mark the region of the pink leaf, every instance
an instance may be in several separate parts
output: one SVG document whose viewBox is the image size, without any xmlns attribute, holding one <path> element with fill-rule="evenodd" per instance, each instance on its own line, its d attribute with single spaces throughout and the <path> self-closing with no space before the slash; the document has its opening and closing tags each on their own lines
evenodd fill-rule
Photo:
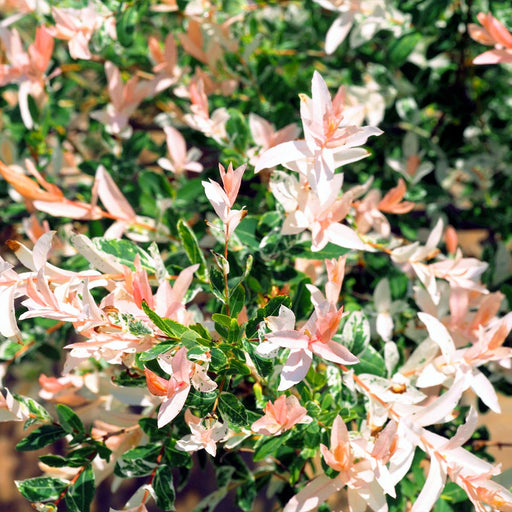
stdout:
<svg viewBox="0 0 512 512">
<path fill-rule="evenodd" d="M 135 220 L 136 215 L 133 209 L 104 167 L 100 165 L 97 170 L 95 179 L 97 183 L 97 187 L 98 195 L 107 210 L 118 219 L 129 220 Z"/>
</svg>

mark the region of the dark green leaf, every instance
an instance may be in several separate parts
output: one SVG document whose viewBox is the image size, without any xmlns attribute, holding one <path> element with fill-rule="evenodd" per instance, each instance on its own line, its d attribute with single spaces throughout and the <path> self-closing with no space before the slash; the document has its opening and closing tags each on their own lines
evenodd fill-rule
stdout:
<svg viewBox="0 0 512 512">
<path fill-rule="evenodd" d="M 199 338 L 198 333 L 187 327 L 171 319 L 161 317 L 155 312 L 151 310 L 144 300 L 142 303 L 142 308 L 154 324 L 167 335 L 172 338 L 181 339 L 186 335 L 192 340 Z"/>
<path fill-rule="evenodd" d="M 88 445 L 77 448 L 68 453 L 67 457 L 68 461 L 68 465 L 71 467 L 79 467 L 83 466 L 92 460 L 95 456 L 97 452 L 97 445 Z"/>
<path fill-rule="evenodd" d="M 245 290 L 242 284 L 240 284 L 234 288 L 229 298 L 230 312 L 233 318 L 236 318 L 243 308 L 245 304 L 246 297 Z"/>
<path fill-rule="evenodd" d="M 251 270 L 254 259 L 252 255 L 248 255 L 246 260 L 245 265 L 244 271 L 242 275 L 235 277 L 231 277 L 228 279 L 228 283 L 230 291 L 229 290 L 230 296 L 233 294 L 236 289 L 249 274 Z"/>
<path fill-rule="evenodd" d="M 218 299 L 223 303 L 225 303 L 225 290 L 224 275 L 215 267 L 211 267 L 209 271 L 209 277 L 211 290 L 214 295 Z"/>
<path fill-rule="evenodd" d="M 207 273 L 206 260 L 194 233 L 188 225 L 180 218 L 177 225 L 179 235 L 186 253 L 191 264 L 198 264 L 200 265 L 196 273 L 201 280 L 207 280 Z"/>
<path fill-rule="evenodd" d="M 230 451 L 224 454 L 222 458 L 223 464 L 235 468 L 231 478 L 235 481 L 246 481 L 252 478 L 253 476 L 250 470 L 242 457 L 238 453 Z"/>
<path fill-rule="evenodd" d="M 390 46 L 387 53 L 389 58 L 394 65 L 398 66 L 402 65 L 410 54 L 414 49 L 417 43 L 421 40 L 422 36 L 420 32 L 413 32 L 403 36 L 398 39 L 394 40 Z"/>
<path fill-rule="evenodd" d="M 166 446 L 164 454 L 166 463 L 169 468 L 192 468 L 192 459 L 191 455 L 187 452 L 179 450 L 172 446 Z"/>
<path fill-rule="evenodd" d="M 67 406 L 63 404 L 57 404 L 56 409 L 58 416 L 60 424 L 64 430 L 69 433 L 74 435 L 79 434 L 85 434 L 85 429 L 83 424 L 81 420 L 78 416 L 72 409 Z"/>
<path fill-rule="evenodd" d="M 247 215 L 240 223 L 234 233 L 232 238 L 238 239 L 240 245 L 244 246 L 251 251 L 258 251 L 260 242 L 256 234 L 256 230 L 258 223 L 258 217 L 256 216 Z"/>
<path fill-rule="evenodd" d="M 152 485 L 156 495 L 156 502 L 157 506 L 166 511 L 170 510 L 174 510 L 174 506 L 175 494 L 173 482 L 172 473 L 169 467 L 165 465 L 160 465 L 156 470 Z"/>
<path fill-rule="evenodd" d="M 45 455 L 39 457 L 39 460 L 46 465 L 52 467 L 63 467 L 68 465 L 68 461 L 67 458 L 61 456 L 55 455 Z"/>
<path fill-rule="evenodd" d="M 88 512 L 94 497 L 95 491 L 95 482 L 94 473 L 91 464 L 88 464 L 80 474 L 77 479 L 69 488 L 66 494 L 65 500 L 68 512 Z"/>
<path fill-rule="evenodd" d="M 251 371 L 250 369 L 244 361 L 234 357 L 230 359 L 227 374 L 232 375 L 239 376 L 250 375 Z"/>
<path fill-rule="evenodd" d="M 245 116 L 238 110 L 233 108 L 228 109 L 229 114 L 229 118 L 226 123 L 226 128 L 230 141 L 233 146 L 241 151 L 245 151 L 246 150 L 249 134 Z"/>
<path fill-rule="evenodd" d="M 137 361 L 143 362 L 147 362 L 156 359 L 158 355 L 159 355 L 168 351 L 177 345 L 176 340 L 171 342 L 162 342 L 158 344 L 144 352 L 142 352 L 137 354 Z"/>
<path fill-rule="evenodd" d="M 238 505 L 242 510 L 246 512 L 250 512 L 253 508 L 254 501 L 257 495 L 257 490 L 255 481 L 253 476 L 251 474 L 251 478 L 245 481 L 241 486 L 237 487 L 235 496 L 235 500 Z"/>
<path fill-rule="evenodd" d="M 213 347 L 210 351 L 211 358 L 210 367 L 212 371 L 218 373 L 226 368 L 228 361 L 227 357 L 221 348 Z"/>
<path fill-rule="evenodd" d="M 169 424 L 159 429 L 157 423 L 157 418 L 142 418 L 139 420 L 139 424 L 145 434 L 148 435 L 150 442 L 152 442 L 160 440 L 167 436 L 171 427 Z"/>
<path fill-rule="evenodd" d="M 101 458 L 109 462 L 112 454 L 112 450 L 111 450 L 102 442 L 98 441 L 95 445 L 95 449 L 97 450 L 97 455 Z"/>
<path fill-rule="evenodd" d="M 187 405 L 198 410 L 201 416 L 203 416 L 209 413 L 215 401 L 217 396 L 217 392 L 213 391 L 205 393 L 195 390 L 195 388 L 192 388 L 188 396 L 187 401 Z"/>
<path fill-rule="evenodd" d="M 137 22 L 138 10 L 136 5 L 133 5 L 126 8 L 117 16 L 116 25 L 116 32 L 119 43 L 123 46 L 128 47 L 132 45 L 135 28 L 135 23 Z"/>
<path fill-rule="evenodd" d="M 44 447 L 65 436 L 67 433 L 60 425 L 43 425 L 32 432 L 25 438 L 16 445 L 16 449 L 20 451 L 28 451 L 37 450 Z"/>
<path fill-rule="evenodd" d="M 325 248 L 320 251 L 311 251 L 311 242 L 298 242 L 289 249 L 290 255 L 301 258 L 319 260 L 337 258 L 349 252 L 349 249 L 345 249 L 331 243 L 328 243 Z"/>
<path fill-rule="evenodd" d="M 245 339 L 244 338 L 242 342 L 244 348 L 249 355 L 251 360 L 256 368 L 258 373 L 261 377 L 268 378 L 272 374 L 274 367 L 273 362 L 267 359 L 260 357 L 255 351 L 255 347 L 252 343 Z"/>
<path fill-rule="evenodd" d="M 235 471 L 235 468 L 231 466 L 215 466 L 215 474 L 218 488 L 222 487 L 227 486 L 230 482 Z"/>
<path fill-rule="evenodd" d="M 219 397 L 218 407 L 221 415 L 225 421 L 229 421 L 235 425 L 245 426 L 247 422 L 247 413 L 243 405 L 233 394 L 226 392 L 222 392 Z"/>
<path fill-rule="evenodd" d="M 126 452 L 116 463 L 114 471 L 115 474 L 123 478 L 129 478 L 146 476 L 151 474 L 156 465 L 157 458 L 161 451 L 161 445 L 159 444 L 152 443 L 144 446 L 137 447 Z"/>
<path fill-rule="evenodd" d="M 138 374 L 132 370 L 125 369 L 118 374 L 112 376 L 112 381 L 113 383 L 123 387 L 146 387 L 146 380 L 144 374 Z M 171 344 L 167 349 L 171 348 Z M 160 346 L 160 344 L 156 346 Z"/>
<path fill-rule="evenodd" d="M 256 462 L 263 460 L 270 455 L 278 455 L 279 448 L 284 446 L 289 435 L 285 434 L 280 436 L 263 436 L 258 442 L 252 459 Z"/>
<path fill-rule="evenodd" d="M 303 473 L 305 463 L 307 462 L 307 458 L 304 458 L 304 456 L 295 456 L 289 465 L 290 473 L 290 483 L 295 484 Z"/>
<path fill-rule="evenodd" d="M 54 500 L 58 499 L 61 494 L 68 486 L 68 482 L 60 478 L 42 477 L 38 477 L 20 481 L 16 481 L 15 484 L 22 495 L 31 502 L 37 502 L 41 501 Z"/>
</svg>

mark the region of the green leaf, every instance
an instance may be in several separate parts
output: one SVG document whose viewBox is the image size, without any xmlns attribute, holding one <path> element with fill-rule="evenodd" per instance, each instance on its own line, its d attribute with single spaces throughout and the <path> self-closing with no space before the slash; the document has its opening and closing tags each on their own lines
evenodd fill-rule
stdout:
<svg viewBox="0 0 512 512">
<path fill-rule="evenodd" d="M 286 441 L 290 434 L 285 434 L 278 436 L 263 436 L 257 443 L 253 457 L 254 462 L 257 462 L 263 460 L 270 455 L 277 455 L 279 449 L 285 445 Z"/>
<path fill-rule="evenodd" d="M 137 357 L 137 361 L 143 362 L 147 362 L 156 359 L 158 355 L 159 355 L 168 351 L 177 345 L 177 342 L 174 341 L 170 342 L 162 342 L 158 344 L 144 352 L 138 353 L 136 357 Z"/>
<path fill-rule="evenodd" d="M 217 392 L 213 391 L 205 393 L 195 390 L 195 388 L 192 388 L 188 396 L 187 401 L 187 405 L 198 410 L 201 416 L 203 417 L 210 412 L 213 405 L 217 397 Z"/>
<path fill-rule="evenodd" d="M 139 255 L 141 267 L 150 273 L 155 273 L 154 263 L 152 257 L 145 251 L 133 242 L 125 239 L 107 239 L 98 237 L 91 240 L 97 249 L 114 257 L 116 261 L 124 265 L 128 266 L 131 270 L 135 270 L 134 262 L 137 255 Z"/>
<path fill-rule="evenodd" d="M 386 376 L 386 372 L 387 372 L 384 359 L 377 351 L 376 349 L 369 345 L 363 353 L 358 355 L 360 362 L 353 366 L 356 374 L 364 373 L 368 373 L 380 376 Z"/>
<path fill-rule="evenodd" d="M 38 457 L 40 461 L 48 466 L 53 467 L 63 467 L 68 465 L 68 459 L 64 457 L 57 455 L 45 455 Z"/>
<path fill-rule="evenodd" d="M 246 117 L 238 110 L 231 107 L 228 111 L 230 116 L 226 123 L 226 131 L 229 137 L 230 142 L 233 146 L 241 151 L 246 151 L 249 135 L 249 131 L 246 122 Z"/>
<path fill-rule="evenodd" d="M 417 10 L 413 11 L 414 16 L 413 20 L 413 24 L 416 26 L 417 23 L 421 23 L 421 26 L 426 27 L 434 25 L 443 15 L 449 4 L 449 1 L 445 0 L 430 0 L 425 2 L 421 2 L 421 8 Z"/>
<path fill-rule="evenodd" d="M 463 489 L 453 482 L 448 482 L 442 492 L 441 497 L 442 500 L 445 500 L 451 503 L 458 503 L 467 500 L 467 495 Z"/>
<path fill-rule="evenodd" d="M 215 474 L 217 485 L 219 488 L 227 486 L 231 482 L 233 474 L 235 473 L 235 468 L 231 466 L 215 466 Z"/>
<path fill-rule="evenodd" d="M 390 276 L 389 280 L 390 290 L 392 297 L 395 300 L 406 296 L 407 292 L 407 288 L 409 283 L 409 279 L 406 274 L 397 273 L 396 275 Z"/>
<path fill-rule="evenodd" d="M 225 294 L 225 289 L 224 276 L 216 267 L 211 267 L 209 271 L 210 288 L 215 297 L 221 301 L 224 305 L 226 299 Z"/>
<path fill-rule="evenodd" d="M 198 264 L 200 265 L 196 273 L 201 280 L 207 280 L 207 273 L 206 260 L 194 233 L 188 225 L 180 218 L 177 225 L 179 235 L 186 253 L 191 264 Z"/>
<path fill-rule="evenodd" d="M 157 506 L 166 511 L 174 509 L 175 494 L 173 482 L 172 473 L 170 469 L 167 465 L 162 464 L 157 469 L 152 484 L 156 497 L 156 502 Z"/>
<path fill-rule="evenodd" d="M 136 5 L 131 5 L 116 15 L 116 30 L 117 38 L 120 44 L 125 47 L 129 47 L 132 46 L 135 29 L 135 25 L 138 17 L 138 10 Z"/>
<path fill-rule="evenodd" d="M 163 332 L 168 336 L 172 338 L 180 339 L 187 333 L 196 338 L 200 336 L 196 332 L 171 319 L 161 317 L 149 307 L 145 301 L 142 302 L 142 307 L 144 311 L 155 325 Z"/>
<path fill-rule="evenodd" d="M 230 327 L 229 329 L 227 341 L 232 344 L 236 343 L 240 338 L 241 330 L 240 326 L 239 326 L 236 318 L 231 318 Z"/>
<path fill-rule="evenodd" d="M 234 288 L 231 294 L 229 299 L 230 313 L 234 319 L 236 318 L 243 308 L 245 304 L 246 298 L 245 290 L 244 285 L 240 284 Z"/>
<path fill-rule="evenodd" d="M 249 355 L 251 360 L 256 368 L 259 375 L 267 379 L 272 373 L 274 368 L 273 362 L 258 355 L 255 350 L 255 346 L 250 342 L 244 338 L 242 342 L 244 348 Z"/>
<path fill-rule="evenodd" d="M 150 442 L 158 441 L 166 437 L 169 433 L 171 425 L 167 425 L 159 429 L 157 423 L 157 418 L 141 418 L 138 423 L 143 431 L 149 438 Z"/>
<path fill-rule="evenodd" d="M 137 447 L 130 450 L 123 454 L 123 456 L 117 460 L 114 470 L 114 473 L 118 476 L 125 478 L 142 477 L 151 474 L 157 464 L 157 459 L 161 451 L 161 445 L 156 443 L 151 443 L 146 445 Z"/>
<path fill-rule="evenodd" d="M 12 341 L 7 340 L 0 342 L 0 360 L 7 361 L 15 358 L 17 353 L 19 352 L 21 347 L 20 343 Z"/>
<path fill-rule="evenodd" d="M 416 45 L 422 38 L 421 32 L 412 32 L 401 37 L 393 41 L 387 52 L 388 57 L 395 66 L 399 66 L 403 64 L 414 49 Z"/>
<path fill-rule="evenodd" d="M 200 200 L 205 205 L 207 201 L 204 191 L 201 178 L 196 178 L 188 179 L 188 177 L 184 184 L 180 186 L 179 192 L 176 197 L 174 206 L 178 211 L 184 209 L 189 210 L 191 206 L 195 207 L 195 211 L 197 211 L 197 204 Z"/>
<path fill-rule="evenodd" d="M 15 481 L 16 486 L 22 495 L 31 502 L 37 502 L 51 500 L 57 500 L 61 494 L 67 487 L 70 484 L 65 480 L 59 478 L 45 477 L 38 477 L 20 481 Z"/>
<path fill-rule="evenodd" d="M 364 351 L 370 342 L 370 326 L 366 316 L 362 311 L 352 311 L 344 324 L 342 334 L 343 344 L 356 356 Z"/>
<path fill-rule="evenodd" d="M 215 329 L 222 337 L 227 338 L 229 333 L 229 329 L 231 324 L 231 317 L 223 314 L 214 313 L 212 316 L 212 320 L 214 321 Z"/>
<path fill-rule="evenodd" d="M 126 369 L 120 371 L 120 373 L 112 376 L 111 378 L 113 383 L 119 386 L 124 387 L 146 387 L 146 380 L 143 374 L 138 375 L 135 371 Z"/>
<path fill-rule="evenodd" d="M 312 366 L 311 366 L 307 374 L 306 378 L 308 382 L 311 386 L 313 390 L 319 390 L 324 387 L 327 381 L 327 375 L 323 371 L 321 372 Z"/>
<path fill-rule="evenodd" d="M 291 307 L 291 302 L 288 296 L 281 295 L 271 299 L 265 307 L 258 309 L 257 313 L 255 318 L 251 319 L 247 324 L 246 331 L 246 336 L 251 339 L 257 332 L 258 327 L 259 323 L 269 316 L 278 316 L 281 305 L 283 305 L 289 308 Z"/>
<path fill-rule="evenodd" d="M 98 451 L 98 445 L 86 445 L 73 450 L 67 454 L 68 465 L 71 467 L 81 467 L 85 465 L 91 461 L 95 456 Z"/>
<path fill-rule="evenodd" d="M 56 409 L 58 416 L 60 424 L 65 431 L 69 433 L 74 435 L 79 434 L 85 434 L 85 429 L 83 423 L 76 413 L 72 409 L 67 406 L 63 404 L 57 404 Z"/>
<path fill-rule="evenodd" d="M 328 243 L 325 248 L 319 251 L 311 251 L 311 242 L 307 241 L 305 242 L 299 242 L 289 248 L 289 253 L 295 257 L 318 260 L 337 258 L 347 253 L 351 250 L 342 248 L 332 243 Z"/>
<path fill-rule="evenodd" d="M 222 458 L 223 464 L 234 468 L 234 471 L 231 477 L 232 480 L 237 481 L 245 481 L 253 478 L 252 473 L 243 459 L 238 453 L 231 451 L 224 454 Z"/>
<path fill-rule="evenodd" d="M 235 425 L 245 426 L 247 423 L 247 413 L 245 408 L 241 402 L 232 394 L 227 392 L 222 392 L 219 396 L 219 401 L 218 403 L 219 411 L 225 422 L 228 421 Z"/>
<path fill-rule="evenodd" d="M 67 433 L 60 425 L 43 425 L 32 432 L 15 446 L 18 451 L 31 451 L 40 449 L 67 435 Z"/>
<path fill-rule="evenodd" d="M 44 423 L 48 423 L 52 421 L 52 417 L 44 407 L 37 402 L 31 398 L 15 394 L 14 393 L 13 397 L 19 402 L 25 406 L 32 417 L 26 422 L 25 427 L 37 421 Z"/>
<path fill-rule="evenodd" d="M 290 482 L 292 485 L 296 483 L 304 472 L 304 466 L 308 458 L 312 457 L 312 456 L 304 458 L 304 457 L 299 455 L 293 458 L 289 466 L 290 472 Z M 307 453 L 307 449 L 302 451 Z"/>
<path fill-rule="evenodd" d="M 190 453 L 176 449 L 175 447 L 167 445 L 164 452 L 165 460 L 166 465 L 170 468 L 192 468 L 192 458 Z"/>
<path fill-rule="evenodd" d="M 240 223 L 235 231 L 232 236 L 232 239 L 235 239 L 241 245 L 250 250 L 248 251 L 255 252 L 259 250 L 260 241 L 256 235 L 256 229 L 258 225 L 259 217 L 251 215 L 247 215 Z"/>
<path fill-rule="evenodd" d="M 248 255 L 246 260 L 243 274 L 234 278 L 232 277 L 228 279 L 229 292 L 230 296 L 234 291 L 238 285 L 242 283 L 250 273 L 254 259 L 252 255 Z"/>
<path fill-rule="evenodd" d="M 444 500 L 441 497 L 437 502 L 435 506 L 432 510 L 434 511 L 432 512 L 453 512 L 453 508 Z"/>
<path fill-rule="evenodd" d="M 87 512 L 90 510 L 90 506 L 94 498 L 95 490 L 95 482 L 94 473 L 91 464 L 88 464 L 80 474 L 77 479 L 68 489 L 65 500 L 68 512 Z"/>
<path fill-rule="evenodd" d="M 112 450 L 107 447 L 103 442 L 98 441 L 94 443 L 94 445 L 98 456 L 108 462 L 110 461 L 110 458 L 112 454 Z"/>
<path fill-rule="evenodd" d="M 222 255 L 212 250 L 211 249 L 211 254 L 213 255 L 215 262 L 218 268 L 222 273 L 226 275 L 230 273 L 230 266 L 228 260 Z"/>
<path fill-rule="evenodd" d="M 235 495 L 235 500 L 238 505 L 242 510 L 246 512 L 250 512 L 253 508 L 254 501 L 257 495 L 256 483 L 252 474 L 251 473 L 251 478 L 245 481 L 241 486 L 237 487 Z"/>
<path fill-rule="evenodd" d="M 228 492 L 228 486 L 219 489 L 215 491 L 207 496 L 194 508 L 192 512 L 214 512 L 217 506 L 226 496 Z"/>
<path fill-rule="evenodd" d="M 228 359 L 226 355 L 221 348 L 216 347 L 212 347 L 210 351 L 211 358 L 210 365 L 210 369 L 214 372 L 218 373 L 225 369 L 228 363 Z"/>
<path fill-rule="evenodd" d="M 251 371 L 249 367 L 245 364 L 244 360 L 240 359 L 236 357 L 231 358 L 229 362 L 229 367 L 226 373 L 229 375 L 242 376 L 250 375 Z"/>
</svg>

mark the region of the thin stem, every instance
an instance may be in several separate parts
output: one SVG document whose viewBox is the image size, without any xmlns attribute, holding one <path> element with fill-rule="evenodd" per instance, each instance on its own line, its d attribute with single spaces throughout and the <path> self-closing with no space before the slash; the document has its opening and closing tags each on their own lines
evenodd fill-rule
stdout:
<svg viewBox="0 0 512 512">
<path fill-rule="evenodd" d="M 222 391 L 225 384 L 226 378 L 226 376 L 224 376 L 218 389 L 218 393 L 213 406 L 212 410 L 210 414 L 214 414 L 218 405 L 220 395 Z"/>
<path fill-rule="evenodd" d="M 226 308 L 226 312 L 227 316 L 230 316 L 229 298 L 228 277 L 226 267 L 227 266 L 223 265 L 224 283 L 225 304 Z M 229 234 L 228 236 L 229 228 L 229 221 L 226 225 L 226 233 L 224 247 L 224 257 L 227 262 L 228 255 L 228 248 Z"/>
</svg>

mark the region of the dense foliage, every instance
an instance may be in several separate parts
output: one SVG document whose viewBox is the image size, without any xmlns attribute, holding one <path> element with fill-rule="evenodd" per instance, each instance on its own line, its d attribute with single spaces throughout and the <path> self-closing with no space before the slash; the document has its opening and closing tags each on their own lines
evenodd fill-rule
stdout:
<svg viewBox="0 0 512 512">
<path fill-rule="evenodd" d="M 40 458 L 41 476 L 15 483 L 37 511 L 89 511 L 98 485 L 109 477 L 115 490 L 128 478 L 140 484 L 123 511 L 171 510 L 196 465 L 212 465 L 217 487 L 195 510 L 221 510 L 229 493 L 240 510 L 250 511 L 257 496 L 266 495 L 274 508 L 287 512 L 337 508 L 336 499 L 351 511 L 493 510 L 512 511 L 511 484 L 486 452 L 487 430 L 477 426 L 479 413 L 501 410 L 496 391 L 511 394 L 510 306 L 512 299 L 512 164 L 510 147 L 512 34 L 512 8 L 498 2 L 425 0 L 205 1 L 154 0 L 94 2 L 9 0 L 1 3 L 0 126 L 0 421 L 23 421 L 29 432 L 16 446 L 21 452 L 50 447 Z M 465 405 L 472 392 L 477 406 Z"/>
</svg>

